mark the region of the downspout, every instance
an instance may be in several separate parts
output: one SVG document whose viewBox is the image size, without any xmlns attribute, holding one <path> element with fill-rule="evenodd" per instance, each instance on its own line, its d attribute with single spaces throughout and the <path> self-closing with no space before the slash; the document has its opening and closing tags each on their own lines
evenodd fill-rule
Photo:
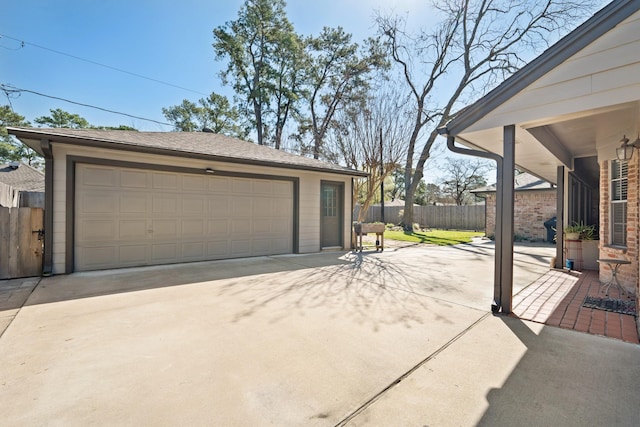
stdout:
<svg viewBox="0 0 640 427">
<path fill-rule="evenodd" d="M 41 139 L 41 148 L 45 158 L 45 198 L 44 221 L 44 246 L 43 267 L 43 276 L 48 276 L 52 274 L 53 222 L 53 184 L 54 162 L 51 143 L 48 139 Z"/>
<path fill-rule="evenodd" d="M 441 135 L 446 135 L 447 139 L 447 148 L 451 151 L 458 154 L 480 157 L 495 161 L 497 170 L 496 183 L 496 222 L 494 235 L 495 249 L 494 278 L 494 297 L 491 306 L 492 312 L 497 313 L 502 307 L 501 301 L 502 289 L 502 240 L 501 214 L 503 202 L 503 198 L 502 194 L 503 188 L 503 158 L 496 154 L 478 150 L 455 147 L 455 136 L 449 136 L 447 128 L 440 128 L 437 132 Z"/>
</svg>

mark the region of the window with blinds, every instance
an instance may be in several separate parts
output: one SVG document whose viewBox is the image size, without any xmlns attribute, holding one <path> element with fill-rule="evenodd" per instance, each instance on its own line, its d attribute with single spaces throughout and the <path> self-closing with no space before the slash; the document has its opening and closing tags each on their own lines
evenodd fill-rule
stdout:
<svg viewBox="0 0 640 427">
<path fill-rule="evenodd" d="M 627 236 L 627 210 L 628 164 L 626 161 L 614 160 L 611 163 L 611 169 L 610 180 L 611 184 L 610 199 L 611 208 L 610 211 L 610 225 L 611 223 L 610 244 L 618 246 L 626 246 Z"/>
</svg>

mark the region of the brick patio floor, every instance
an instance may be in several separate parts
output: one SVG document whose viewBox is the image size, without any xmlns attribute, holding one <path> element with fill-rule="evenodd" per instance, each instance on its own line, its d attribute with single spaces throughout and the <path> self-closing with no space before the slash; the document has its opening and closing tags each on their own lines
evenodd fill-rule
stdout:
<svg viewBox="0 0 640 427">
<path fill-rule="evenodd" d="M 574 330 L 617 339 L 638 344 L 639 340 L 635 317 L 581 306 L 586 296 L 598 296 L 603 297 L 604 293 L 599 293 L 600 283 L 597 271 L 569 272 L 557 270 L 552 270 L 513 297 L 513 314 L 519 318 L 557 327 Z M 618 289 L 611 288 L 609 294 L 610 298 L 621 298 Z M 622 299 L 628 298 L 624 293 Z"/>
</svg>

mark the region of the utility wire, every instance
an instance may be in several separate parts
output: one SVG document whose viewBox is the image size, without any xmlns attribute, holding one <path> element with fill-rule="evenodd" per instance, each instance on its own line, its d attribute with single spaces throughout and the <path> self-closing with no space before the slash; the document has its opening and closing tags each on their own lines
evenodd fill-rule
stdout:
<svg viewBox="0 0 640 427">
<path fill-rule="evenodd" d="M 27 45 L 31 46 L 65 56 L 81 61 L 116 71 L 140 78 L 144 79 L 168 86 L 206 96 L 210 96 L 208 94 L 184 87 L 146 76 L 108 65 L 86 59 L 70 54 L 36 44 L 18 39 L 4 34 L 0 34 L 0 38 L 4 37 L 21 43 L 21 48 Z"/>
<path fill-rule="evenodd" d="M 0 84 L 0 88 L 7 96 L 9 99 L 9 95 L 15 93 L 20 93 L 24 92 L 34 94 L 40 96 L 58 100 L 77 105 L 95 109 L 136 119 L 151 122 L 162 125 L 169 126 L 174 126 L 168 123 L 162 122 L 155 120 L 133 115 L 88 104 L 78 102 L 63 98 L 45 94 L 38 92 L 26 89 L 22 89 L 14 87 L 10 85 L 4 84 Z"/>
</svg>

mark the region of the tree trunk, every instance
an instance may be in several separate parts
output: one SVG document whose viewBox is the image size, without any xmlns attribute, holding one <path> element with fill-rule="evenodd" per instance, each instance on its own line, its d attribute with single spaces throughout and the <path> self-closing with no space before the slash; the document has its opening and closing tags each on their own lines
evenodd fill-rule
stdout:
<svg viewBox="0 0 640 427">
<path fill-rule="evenodd" d="M 321 140 L 315 131 L 314 132 L 314 141 L 313 158 L 315 159 L 319 159 L 320 150 Z"/>
<path fill-rule="evenodd" d="M 260 103 L 254 100 L 253 105 L 254 103 L 254 111 L 256 120 L 257 136 L 257 141 L 259 145 L 264 145 L 263 136 L 263 132 L 261 112 L 261 107 Z"/>
</svg>

